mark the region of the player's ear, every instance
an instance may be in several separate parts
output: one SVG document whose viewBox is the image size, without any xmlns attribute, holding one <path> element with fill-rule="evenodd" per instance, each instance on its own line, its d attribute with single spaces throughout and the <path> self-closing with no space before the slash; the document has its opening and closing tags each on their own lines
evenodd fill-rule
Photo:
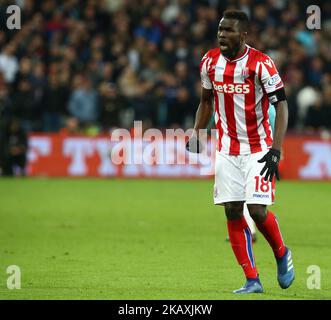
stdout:
<svg viewBox="0 0 331 320">
<path fill-rule="evenodd" d="M 241 41 L 245 41 L 248 33 L 246 32 L 241 32 Z"/>
</svg>

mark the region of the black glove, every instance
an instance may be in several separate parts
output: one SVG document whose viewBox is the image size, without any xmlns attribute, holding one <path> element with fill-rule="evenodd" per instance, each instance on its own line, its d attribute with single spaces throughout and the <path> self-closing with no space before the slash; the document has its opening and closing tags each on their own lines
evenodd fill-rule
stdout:
<svg viewBox="0 0 331 320">
<path fill-rule="evenodd" d="M 198 139 L 194 136 L 190 138 L 186 144 L 186 150 L 193 153 L 198 153 L 202 152 L 202 145 Z"/>
<path fill-rule="evenodd" d="M 267 169 L 264 179 L 266 182 L 269 178 L 270 183 L 272 181 L 274 174 L 276 177 L 278 181 L 279 179 L 278 166 L 280 160 L 281 154 L 280 150 L 275 149 L 271 149 L 257 162 L 261 163 L 266 162 L 264 167 L 263 168 L 260 173 L 261 177 Z"/>
</svg>

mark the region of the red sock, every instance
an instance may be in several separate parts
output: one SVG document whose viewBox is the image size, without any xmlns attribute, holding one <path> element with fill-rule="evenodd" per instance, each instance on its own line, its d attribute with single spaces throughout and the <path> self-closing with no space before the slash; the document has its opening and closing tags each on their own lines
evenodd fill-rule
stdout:
<svg viewBox="0 0 331 320">
<path fill-rule="evenodd" d="M 268 242 L 272 248 L 274 252 L 275 257 L 279 258 L 283 256 L 285 254 L 286 248 L 284 243 L 282 237 L 278 223 L 276 218 L 272 212 L 268 211 L 267 216 L 265 220 L 262 224 L 257 224 L 257 229 L 261 232 Z"/>
<path fill-rule="evenodd" d="M 257 267 L 256 269 L 252 247 L 252 236 L 244 216 L 239 219 L 235 220 L 228 220 L 227 223 L 229 237 L 232 248 L 238 262 L 242 267 L 245 274 L 246 278 L 257 278 L 258 276 Z"/>
</svg>

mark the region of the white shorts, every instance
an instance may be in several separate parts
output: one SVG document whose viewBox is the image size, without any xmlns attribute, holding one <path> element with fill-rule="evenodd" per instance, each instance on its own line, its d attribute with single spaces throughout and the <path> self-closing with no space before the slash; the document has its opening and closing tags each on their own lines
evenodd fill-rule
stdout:
<svg viewBox="0 0 331 320">
<path fill-rule="evenodd" d="M 227 202 L 239 201 L 243 201 L 249 204 L 257 204 L 270 205 L 274 203 L 275 187 L 274 178 L 272 182 L 264 181 L 264 177 L 261 176 L 260 173 L 265 164 L 256 162 L 263 157 L 268 151 L 264 151 L 252 154 L 235 156 L 232 155 L 222 154 L 216 150 L 215 169 L 214 202 L 214 204 L 223 204 Z"/>
</svg>

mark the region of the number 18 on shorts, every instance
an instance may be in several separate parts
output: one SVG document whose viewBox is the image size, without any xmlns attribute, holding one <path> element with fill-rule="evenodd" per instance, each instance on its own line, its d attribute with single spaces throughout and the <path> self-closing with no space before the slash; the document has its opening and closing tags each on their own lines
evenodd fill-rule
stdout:
<svg viewBox="0 0 331 320">
<path fill-rule="evenodd" d="M 259 174 L 264 166 L 264 163 L 257 163 L 267 152 L 267 151 L 244 155 L 231 155 L 223 154 L 217 151 L 216 153 L 215 166 L 214 204 L 222 204 L 226 202 L 240 201 L 244 201 L 248 204 L 257 204 L 270 205 L 274 203 L 275 188 L 274 187 L 274 178 L 272 182 L 267 181 Z"/>
</svg>

